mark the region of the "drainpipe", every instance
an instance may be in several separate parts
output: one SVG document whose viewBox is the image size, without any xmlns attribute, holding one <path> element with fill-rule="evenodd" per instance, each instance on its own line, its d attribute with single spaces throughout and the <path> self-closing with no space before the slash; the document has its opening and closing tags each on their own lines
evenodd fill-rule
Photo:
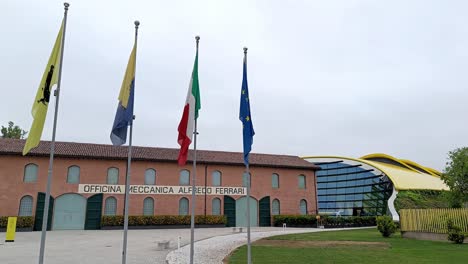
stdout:
<svg viewBox="0 0 468 264">
<path fill-rule="evenodd" d="M 207 184 L 207 169 L 208 165 L 205 165 L 205 191 L 204 200 L 205 198 L 204 205 L 204 214 L 206 217 L 207 213 L 206 207 L 207 205 L 207 196 L 206 192 Z"/>
<path fill-rule="evenodd" d="M 313 179 L 315 191 L 316 208 L 316 215 L 320 214 L 319 213 L 318 208 L 318 196 L 317 183 L 317 179 L 316 172 L 314 169 L 313 174 Z"/>
</svg>

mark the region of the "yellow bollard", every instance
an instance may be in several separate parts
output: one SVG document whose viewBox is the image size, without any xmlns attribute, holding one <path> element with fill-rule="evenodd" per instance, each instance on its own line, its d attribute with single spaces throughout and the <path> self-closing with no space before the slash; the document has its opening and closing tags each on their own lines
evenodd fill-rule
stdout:
<svg viewBox="0 0 468 264">
<path fill-rule="evenodd" d="M 14 242 L 16 230 L 16 227 L 17 217 L 8 217 L 8 220 L 7 229 L 5 242 Z"/>
</svg>

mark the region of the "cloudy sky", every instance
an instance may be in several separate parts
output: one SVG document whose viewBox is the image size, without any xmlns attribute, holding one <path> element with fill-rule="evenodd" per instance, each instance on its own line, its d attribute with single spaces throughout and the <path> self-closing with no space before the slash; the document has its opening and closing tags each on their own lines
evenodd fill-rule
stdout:
<svg viewBox="0 0 468 264">
<path fill-rule="evenodd" d="M 366 0 L 318 1 L 255 1 L 251 0 L 213 1 L 101 1 L 81 0 L 71 2 L 67 27 L 57 140 L 110 144 L 109 135 L 116 109 L 118 94 L 134 38 L 134 20 L 141 20 L 137 59 L 134 138 L 134 145 L 177 148 L 177 131 L 192 69 L 195 49 L 194 35 L 200 34 L 199 74 L 202 104 L 199 121 L 199 149 L 242 151 L 241 124 L 238 117 L 242 69 L 242 47 L 249 46 L 248 74 L 253 122 L 256 133 L 253 152 L 304 155 L 340 155 L 358 157 L 371 153 L 382 152 L 439 169 L 444 167 L 448 150 L 468 145 L 468 22 L 466 1 L 409 0 L 376 1 Z M 0 80 L 2 92 L 0 108 L 0 124 L 6 125 L 10 119 L 28 131 L 32 121 L 30 108 L 63 16 L 63 1 L 2 0 L 0 4 L 2 40 L 0 46 Z M 51 102 L 42 140 L 51 140 L 54 106 Z"/>
</svg>

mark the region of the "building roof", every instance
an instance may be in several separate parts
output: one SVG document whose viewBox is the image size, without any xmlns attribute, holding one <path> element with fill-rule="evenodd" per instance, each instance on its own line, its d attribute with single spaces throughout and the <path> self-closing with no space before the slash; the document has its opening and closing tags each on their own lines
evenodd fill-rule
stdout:
<svg viewBox="0 0 468 264">
<path fill-rule="evenodd" d="M 354 158 L 335 156 L 314 156 L 302 157 L 305 159 L 313 163 L 315 158 L 323 161 L 323 159 L 342 160 L 350 160 L 369 165 L 383 172 L 390 179 L 397 190 L 449 190 L 449 187 L 439 178 L 440 172 L 433 169 L 429 169 L 411 161 L 398 159 L 389 155 L 378 153 L 380 154 L 372 154 L 364 156 L 358 159 Z M 426 172 L 428 169 L 432 173 Z"/>
<path fill-rule="evenodd" d="M 117 146 L 100 144 L 65 142 L 56 142 L 55 147 L 55 157 L 89 159 L 112 159 L 123 160 L 127 159 L 128 146 Z M 250 166 L 263 167 L 290 168 L 315 170 L 319 169 L 319 167 L 296 156 L 250 153 Z M 171 162 L 177 162 L 179 149 L 132 146 L 132 159 L 142 161 Z M 243 153 L 236 152 L 197 150 L 197 163 L 206 164 L 232 165 L 243 166 Z M 15 139 L 0 139 L 0 155 L 21 155 L 26 140 Z M 38 147 L 31 150 L 27 155 L 47 157 L 50 155 L 50 141 L 41 141 Z M 190 150 L 188 161 L 192 161 L 192 150 Z"/>
</svg>

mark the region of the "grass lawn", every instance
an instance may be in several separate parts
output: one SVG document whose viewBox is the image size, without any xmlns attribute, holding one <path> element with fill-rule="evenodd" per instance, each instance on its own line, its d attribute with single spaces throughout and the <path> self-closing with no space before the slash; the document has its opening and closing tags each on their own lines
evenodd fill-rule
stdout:
<svg viewBox="0 0 468 264">
<path fill-rule="evenodd" d="M 393 263 L 468 263 L 468 244 L 459 245 L 446 242 L 436 242 L 401 238 L 400 233 L 395 233 L 391 238 L 383 238 L 376 228 L 356 230 L 334 231 L 277 236 L 268 238 L 252 244 L 252 264 L 271 263 Z M 229 264 L 240 264 L 246 263 L 247 248 L 243 245 L 233 253 L 229 260 Z M 357 242 L 340 242 L 338 241 L 359 241 Z"/>
</svg>

